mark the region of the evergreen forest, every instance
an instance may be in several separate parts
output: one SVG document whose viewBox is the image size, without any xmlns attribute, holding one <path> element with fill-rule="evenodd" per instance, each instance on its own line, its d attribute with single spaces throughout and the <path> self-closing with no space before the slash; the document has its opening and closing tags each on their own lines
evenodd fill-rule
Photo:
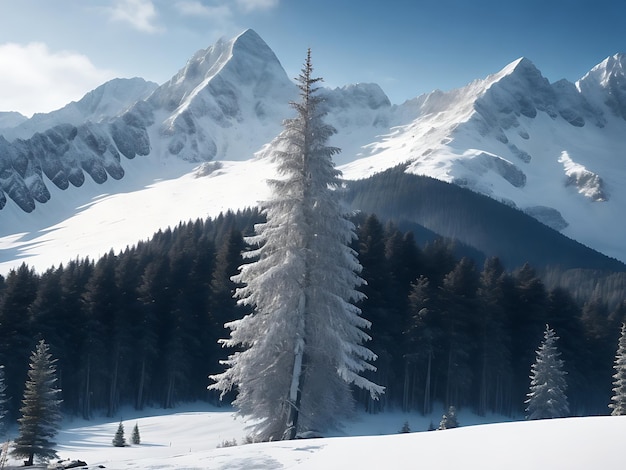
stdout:
<svg viewBox="0 0 626 470">
<path fill-rule="evenodd" d="M 66 413 L 87 418 L 103 413 L 113 417 L 121 405 L 171 407 L 185 401 L 202 400 L 218 403 L 218 392 L 207 390 L 208 376 L 224 371 L 219 362 L 230 354 L 217 343 L 229 334 L 223 325 L 248 313 L 233 298 L 233 276 L 243 262 L 244 237 L 252 234 L 254 224 L 263 221 L 257 210 L 223 214 L 214 219 L 190 221 L 156 233 L 151 240 L 141 242 L 119 253 L 110 252 L 98 260 L 78 259 L 40 273 L 24 264 L 0 278 L 0 365 L 4 365 L 9 421 L 16 420 L 29 366 L 29 354 L 40 340 L 45 340 L 57 362 L 58 387 L 62 390 L 62 409 Z M 358 238 L 354 243 L 367 285 L 361 287 L 367 298 L 359 304 L 365 318 L 372 322 L 368 347 L 377 354 L 376 371 L 370 378 L 387 389 L 377 402 L 364 392 L 354 391 L 356 407 L 376 413 L 392 407 L 428 413 L 436 401 L 482 414 L 490 412 L 521 416 L 529 384 L 529 372 L 547 324 L 559 335 L 571 415 L 608 414 L 615 350 L 626 311 L 626 304 L 606 301 L 597 295 L 581 299 L 562 287 L 548 288 L 529 263 L 508 271 L 496 256 L 479 262 L 456 254 L 455 243 L 441 238 L 418 244 L 412 234 L 370 215 L 360 214 L 354 217 Z"/>
</svg>

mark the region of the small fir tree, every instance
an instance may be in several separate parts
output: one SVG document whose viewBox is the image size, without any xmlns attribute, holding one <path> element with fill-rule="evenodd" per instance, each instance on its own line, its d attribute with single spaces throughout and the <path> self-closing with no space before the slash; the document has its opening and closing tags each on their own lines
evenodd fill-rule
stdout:
<svg viewBox="0 0 626 470">
<path fill-rule="evenodd" d="M 34 457 L 46 461 L 57 456 L 53 439 L 57 433 L 61 419 L 60 408 L 61 401 L 58 397 L 61 391 L 56 386 L 56 359 L 52 359 L 48 346 L 42 339 L 30 356 L 30 368 L 20 411 L 21 415 L 19 421 L 19 435 L 15 440 L 12 455 L 19 458 L 27 458 L 25 465 L 33 465 Z"/>
<path fill-rule="evenodd" d="M 405 421 L 403 424 L 402 429 L 401 427 L 400 433 L 410 433 L 411 431 L 410 426 L 408 421 Z"/>
<path fill-rule="evenodd" d="M 133 445 L 139 445 L 141 442 L 139 430 L 137 422 L 133 429 L 132 435 L 131 437 L 131 441 Z"/>
<path fill-rule="evenodd" d="M 119 422 L 118 428 L 112 441 L 113 446 L 118 447 L 125 447 L 126 445 L 126 441 L 124 435 L 124 427 L 122 421 Z"/>
<path fill-rule="evenodd" d="M 626 415 L 626 324 L 622 324 L 620 337 L 614 365 L 615 373 L 613 376 L 613 395 L 609 406 L 612 410 L 611 414 L 614 416 L 622 415 Z"/>
<path fill-rule="evenodd" d="M 528 395 L 526 412 L 528 420 L 564 417 L 569 414 L 569 406 L 567 397 L 565 393 L 567 386 L 565 378 L 566 373 L 563 369 L 564 362 L 559 358 L 560 354 L 555 344 L 559 338 L 547 324 L 543 341 L 536 353 L 536 360 L 531 369 L 531 378 L 530 391 Z"/>
<path fill-rule="evenodd" d="M 447 411 L 443 416 L 438 429 L 441 430 L 450 429 L 458 427 L 459 425 L 456 414 L 456 409 L 454 406 L 450 406 Z"/>
</svg>

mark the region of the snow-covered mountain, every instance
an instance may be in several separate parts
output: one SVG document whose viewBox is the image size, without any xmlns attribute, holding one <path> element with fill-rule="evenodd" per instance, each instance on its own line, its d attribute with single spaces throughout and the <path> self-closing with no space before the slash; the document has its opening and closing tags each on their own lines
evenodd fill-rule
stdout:
<svg viewBox="0 0 626 470">
<path fill-rule="evenodd" d="M 139 100 L 145 99 L 159 86 L 155 83 L 146 81 L 140 78 L 114 79 L 107 82 L 88 93 L 81 99 L 49 113 L 37 113 L 29 119 L 18 113 L 5 113 L 5 120 L 0 120 L 0 134 L 10 141 L 17 139 L 28 139 L 38 132 L 44 132 L 60 124 L 70 124 L 74 126 L 79 126 L 87 122 L 98 123 L 121 115 Z"/>
<path fill-rule="evenodd" d="M 0 209 L 6 204 L 5 194 L 24 211 L 33 212 L 38 203 L 45 203 L 50 199 L 49 182 L 61 189 L 83 186 L 86 172 L 96 183 L 102 183 L 110 177 L 120 179 L 125 175 L 122 160 L 149 155 L 154 161 L 173 155 L 189 161 L 207 161 L 215 158 L 240 160 L 249 157 L 279 131 L 281 122 L 276 116 L 286 114 L 289 99 L 295 96 L 294 88 L 273 53 L 253 31 L 247 31 L 230 42 L 221 41 L 206 50 L 198 52 L 179 73 L 166 83 L 154 90 L 145 100 L 141 99 L 149 85 L 137 87 L 135 83 L 109 84 L 89 94 L 78 103 L 45 116 L 36 116 L 15 128 L 3 131 L 4 137 L 0 136 Z M 15 136 L 25 137 L 32 129 L 37 132 L 30 137 L 14 140 Z M 99 115 L 106 109 L 112 114 L 106 119 Z M 113 88 L 124 93 L 107 93 L 106 88 Z M 128 109 L 128 101 L 131 96 L 133 105 Z"/>
<path fill-rule="evenodd" d="M 273 175 L 272 165 L 262 159 L 262 149 L 280 132 L 282 120 L 292 115 L 288 102 L 297 97 L 297 89 L 272 51 L 251 29 L 196 53 L 172 79 L 158 87 L 140 79 L 111 81 L 61 110 L 27 119 L 3 113 L 1 123 L 14 123 L 0 128 L 0 247 L 21 253 L 20 240 L 29 239 L 28 247 L 44 246 L 37 231 L 43 231 L 48 242 L 60 231 L 49 227 L 72 225 L 62 221 L 79 216 L 108 217 L 97 208 L 124 198 L 124 208 L 112 209 L 118 230 L 124 224 L 143 227 L 140 231 L 128 230 L 126 243 L 133 243 L 161 227 L 177 223 L 173 218 L 213 215 L 215 211 L 256 203 L 266 195 L 265 177 Z M 335 160 L 348 179 L 362 179 L 403 163 L 407 172 L 426 175 L 474 190 L 524 211 L 566 235 L 622 261 L 626 260 L 623 243 L 626 227 L 618 213 L 626 203 L 625 168 L 621 161 L 626 143 L 626 54 L 608 57 L 575 84 L 564 80 L 551 84 L 527 58 L 518 59 L 494 74 L 447 93 L 438 90 L 394 106 L 377 84 L 360 84 L 322 90 L 328 112 L 327 121 L 339 130 L 331 143 L 343 149 Z M 133 210 L 134 196 L 148 192 L 161 205 L 168 199 L 187 206 L 148 224 L 139 222 L 148 202 Z M 196 181 L 204 203 L 196 207 L 197 193 L 188 197 L 173 193 L 156 196 L 159 187 L 186 179 L 189 192 Z M 104 251 L 117 245 L 98 232 Z M 75 255 L 89 255 L 76 246 Z M 14 255 L 0 255 L 0 263 Z"/>
<path fill-rule="evenodd" d="M 406 103 L 399 108 L 415 108 L 417 116 L 397 125 L 392 132 L 367 145 L 368 156 L 344 166 L 344 174 L 349 178 L 363 177 L 384 166 L 407 162 L 409 173 L 424 174 L 469 188 L 520 209 L 569 236 L 613 256 L 624 259 L 623 240 L 626 230 L 618 215 L 626 200 L 623 184 L 626 170 L 622 162 L 626 139 L 626 79 L 624 75 L 625 55 L 617 55 L 605 60 L 575 84 L 562 80 L 551 85 L 528 59 L 519 59 L 495 74 L 451 92 L 436 91 Z"/>
</svg>

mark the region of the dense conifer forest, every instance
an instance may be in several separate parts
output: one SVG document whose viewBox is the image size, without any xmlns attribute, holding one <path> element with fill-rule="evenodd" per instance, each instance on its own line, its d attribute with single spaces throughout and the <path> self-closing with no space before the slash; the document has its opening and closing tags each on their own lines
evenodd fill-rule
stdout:
<svg viewBox="0 0 626 470">
<path fill-rule="evenodd" d="M 242 263 L 243 237 L 252 233 L 252 226 L 262 218 L 255 210 L 179 224 L 117 254 L 112 252 L 97 260 L 77 259 L 39 274 L 25 264 L 0 279 L 0 364 L 4 365 L 10 416 L 16 419 L 28 369 L 29 354 L 42 338 L 56 359 L 64 412 L 89 418 L 101 412 L 113 416 L 121 405 L 171 407 L 188 400 L 218 401 L 217 392 L 207 391 L 208 376 L 224 370 L 218 362 L 229 354 L 216 341 L 228 335 L 222 324 L 247 313 L 231 296 L 235 287 L 230 278 Z M 457 257 L 453 244 L 441 238 L 418 246 L 412 232 L 404 232 L 369 215 L 356 216 L 358 240 L 353 244 L 363 268 L 365 301 L 360 304 L 364 317 L 372 322 L 370 348 L 378 355 L 377 372 L 371 378 L 387 388 L 380 401 L 372 401 L 367 393 L 355 393 L 356 405 L 375 413 L 393 407 L 427 413 L 436 401 L 461 408 L 468 407 L 479 413 L 495 412 L 511 415 L 523 412 L 531 365 L 547 323 L 557 332 L 566 374 L 571 414 L 608 414 L 615 350 L 626 308 L 622 302 L 609 302 L 597 295 L 577 300 L 563 287 L 548 288 L 529 264 L 507 272 L 498 258 L 490 257 L 481 266 L 469 257 Z"/>
</svg>

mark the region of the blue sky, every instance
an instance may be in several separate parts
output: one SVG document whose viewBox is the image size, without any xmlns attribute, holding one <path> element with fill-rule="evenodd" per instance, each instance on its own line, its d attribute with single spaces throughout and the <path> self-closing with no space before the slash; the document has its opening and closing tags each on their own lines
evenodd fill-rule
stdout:
<svg viewBox="0 0 626 470">
<path fill-rule="evenodd" d="M 210 46 L 220 37 L 231 37 L 248 28 L 254 29 L 275 52 L 290 77 L 296 76 L 305 57 L 307 48 L 311 46 L 316 73 L 331 87 L 360 82 L 377 82 L 395 104 L 437 88 L 449 90 L 496 72 L 521 56 L 529 57 L 550 81 L 566 78 L 574 82 L 607 56 L 626 51 L 626 2 L 618 0 L 337 0 L 21 0 L 0 2 L 0 110 L 26 113 L 50 111 L 76 99 L 110 78 L 138 76 L 161 83 L 175 74 L 196 51 Z"/>
</svg>

